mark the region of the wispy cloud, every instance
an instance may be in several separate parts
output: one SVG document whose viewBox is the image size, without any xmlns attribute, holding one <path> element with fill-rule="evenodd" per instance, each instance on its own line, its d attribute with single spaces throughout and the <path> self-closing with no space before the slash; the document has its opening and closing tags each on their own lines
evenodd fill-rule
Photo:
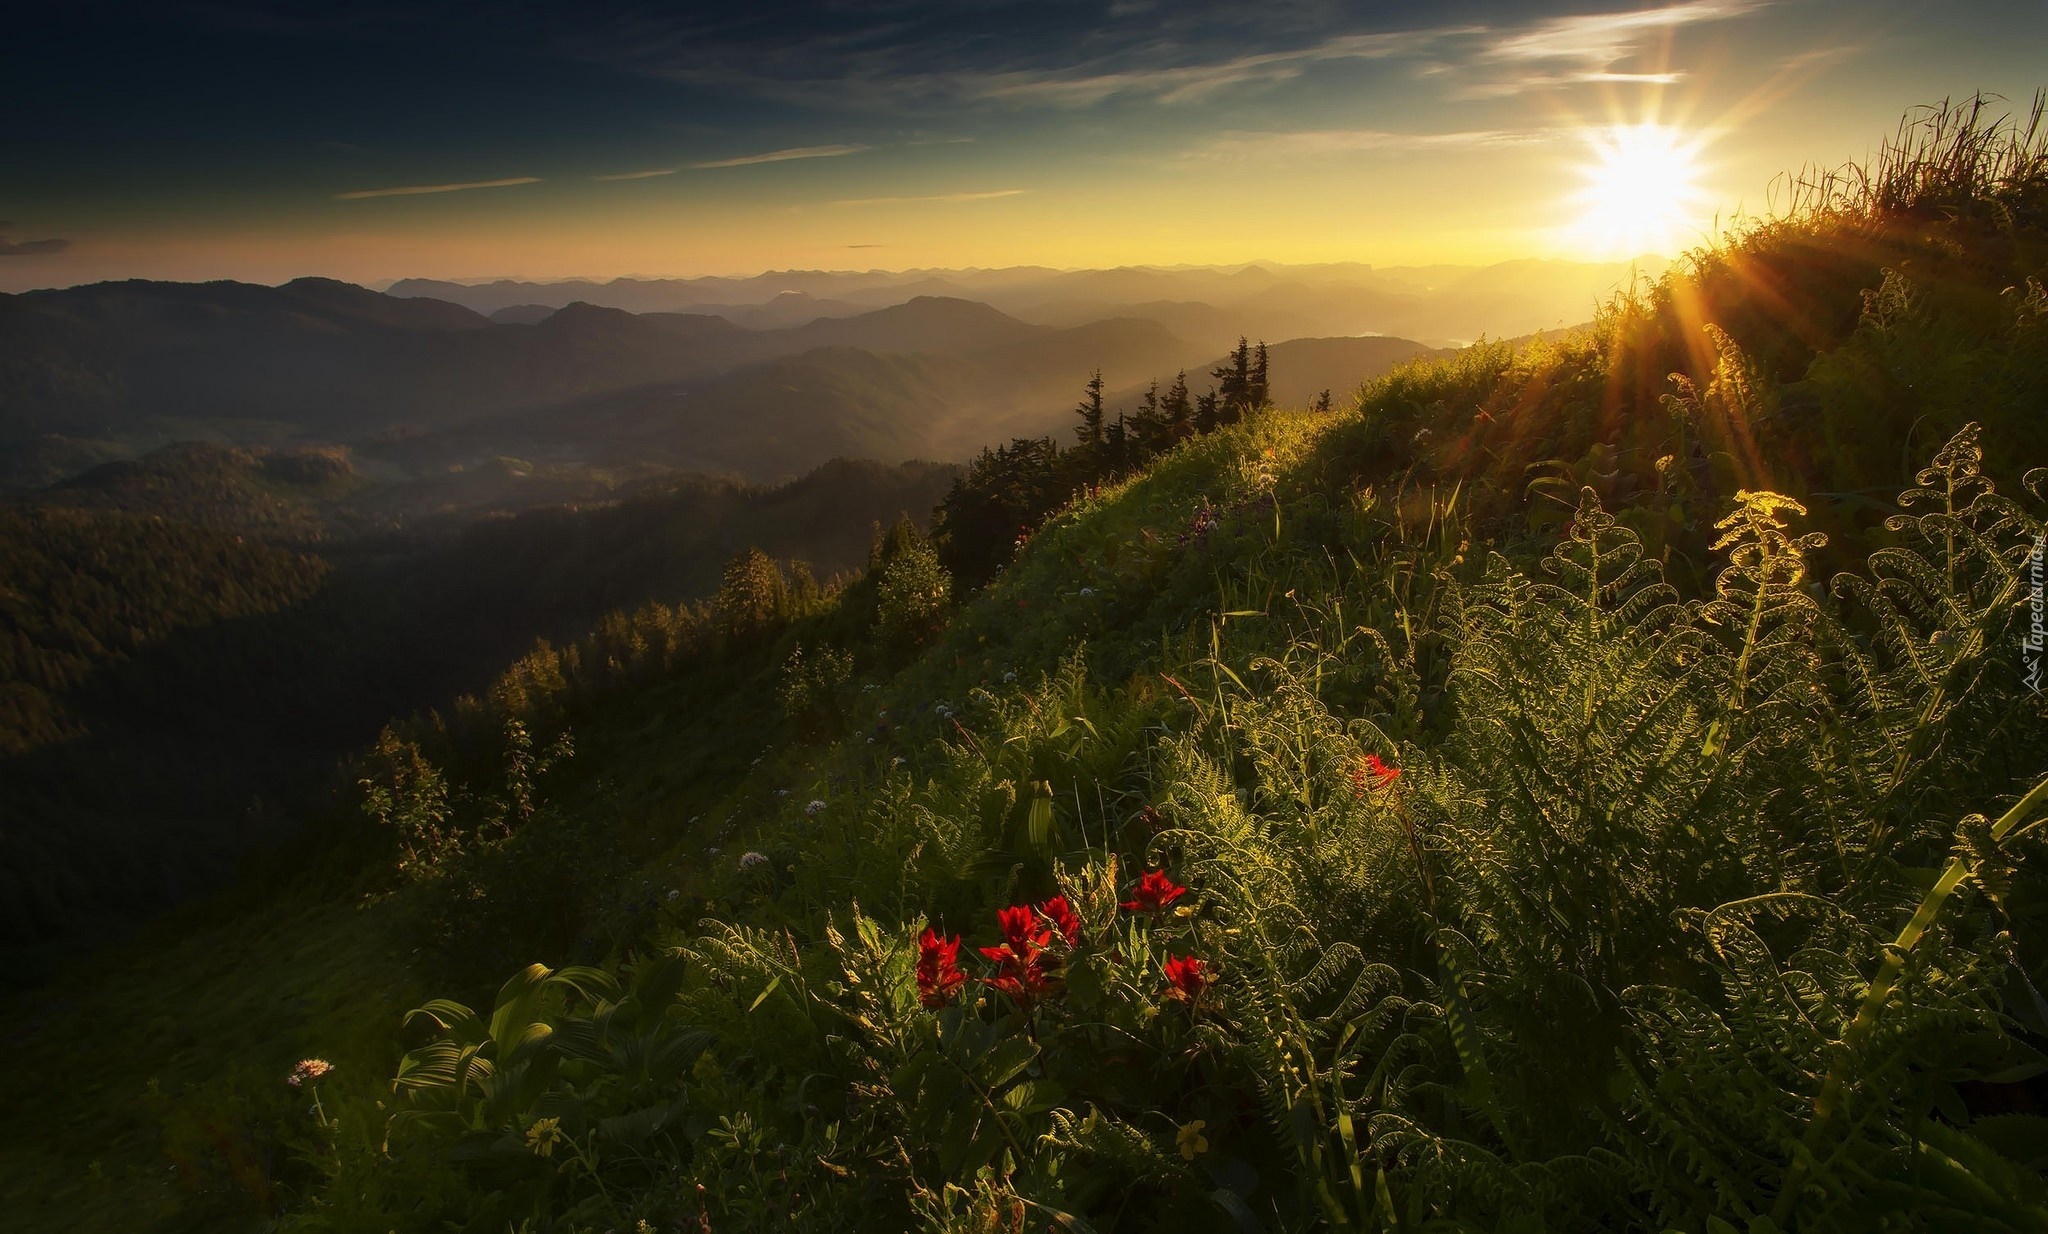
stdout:
<svg viewBox="0 0 2048 1234">
<path fill-rule="evenodd" d="M 1205 63 L 1090 70 L 1019 71 L 979 77 L 969 91 L 982 99 L 1033 102 L 1072 107 L 1089 106 L 1119 95 L 1147 94 L 1166 104 L 1197 101 L 1229 86 L 1291 80 L 1316 64 L 1348 60 L 1385 59 L 1421 53 L 1447 40 L 1485 32 L 1482 26 L 1448 26 L 1420 30 L 1335 36 L 1305 47 L 1245 54 Z"/>
<path fill-rule="evenodd" d="M 844 207 L 933 202 L 940 203 L 972 202 L 1010 197 L 1024 194 L 1028 190 L 1013 188 L 1001 190 L 928 195 L 894 196 L 836 200 L 828 203 L 833 206 Z"/>
<path fill-rule="evenodd" d="M 1763 7 L 1763 0 L 1692 0 L 1692 2 L 1623 12 L 1559 17 L 1540 21 L 1523 30 L 1497 40 L 1482 54 L 1485 59 L 1530 61 L 1565 60 L 1609 66 L 1636 53 L 1641 38 L 1647 34 L 1667 32 L 1678 27 L 1739 17 Z"/>
<path fill-rule="evenodd" d="M 1553 17 L 1492 36 L 1468 63 L 1469 79 L 1457 93 L 1468 98 L 1499 98 L 1545 89 L 1586 84 L 1674 85 L 1686 77 L 1663 62 L 1639 67 L 1635 63 L 1648 56 L 1653 39 L 1666 51 L 1672 34 L 1682 27 L 1732 20 L 1764 8 L 1771 0 L 1691 0 L 1687 3 L 1610 13 Z"/>
<path fill-rule="evenodd" d="M 840 144 L 783 149 L 759 154 L 693 163 L 688 166 L 693 170 L 704 170 L 745 166 L 795 160 L 844 156 L 863 152 L 871 148 L 863 144 Z"/>
<path fill-rule="evenodd" d="M 354 200 L 401 196 L 422 195 L 517 186 L 541 182 L 542 178 L 527 176 L 480 181 L 418 186 L 408 186 L 338 193 L 333 196 L 337 200 Z"/>
<path fill-rule="evenodd" d="M 868 249 L 886 247 L 886 245 L 879 243 L 856 243 L 843 246 L 849 249 Z"/>
<path fill-rule="evenodd" d="M 665 168 L 595 176 L 596 181 L 627 181 L 667 176 L 677 174 L 681 168 Z"/>
<path fill-rule="evenodd" d="M 1226 131 L 1189 152 L 1191 157 L 1310 156 L 1362 152 L 1407 152 L 1535 144 L 1555 138 L 1556 130 L 1467 130 L 1431 133 L 1398 132 L 1374 129 L 1321 129 L 1290 131 Z"/>
<path fill-rule="evenodd" d="M 47 238 L 43 239 L 15 242 L 0 240 L 0 257 L 16 257 L 46 255 L 62 252 L 69 248 L 71 242 L 65 238 Z"/>
<path fill-rule="evenodd" d="M 1683 79 L 1680 71 L 1653 58 L 1676 30 L 1729 20 L 1765 9 L 1779 0 L 1688 0 L 1593 14 L 1506 17 L 1394 29 L 1359 29 L 1363 6 L 1286 0 L 1251 11 L 1238 6 L 1148 5 L 1109 0 L 1094 23 L 1052 39 L 1050 23 L 1020 19 L 1021 6 L 887 4 L 843 6 L 833 20 L 805 23 L 739 17 L 687 22 L 643 14 L 600 24 L 574 37 L 583 54 L 707 89 L 834 109 L 901 111 L 982 104 L 1078 110 L 1116 101 L 1195 105 L 1222 92 L 1308 80 L 1318 67 L 1370 61 L 1400 62 L 1425 73 L 1442 72 L 1451 96 L 1502 95 L 1558 85 L 1631 83 L 1665 86 Z"/>
<path fill-rule="evenodd" d="M 65 251 L 70 245 L 70 240 L 63 238 L 48 238 L 15 242 L 7 239 L 7 233 L 14 225 L 8 221 L 0 221 L 0 258 L 11 257 L 27 257 L 49 255 Z"/>
</svg>

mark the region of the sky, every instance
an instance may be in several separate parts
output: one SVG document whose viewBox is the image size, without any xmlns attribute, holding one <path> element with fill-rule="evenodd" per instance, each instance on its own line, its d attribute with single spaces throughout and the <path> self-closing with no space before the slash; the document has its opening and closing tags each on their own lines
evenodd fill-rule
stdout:
<svg viewBox="0 0 2048 1234">
<path fill-rule="evenodd" d="M 1360 261 L 1381 265 L 1607 258 L 1690 248 L 1736 215 L 1766 213 L 1779 174 L 1865 157 L 1912 106 L 1988 90 L 2022 109 L 2048 80 L 2048 5 L 2038 0 L 1683 0 L 1669 5 L 1147 0 L 753 0 L 743 3 L 265 3 L 258 0 L 168 0 L 142 7 L 74 0 L 33 6 L 0 26 L 0 291 L 123 278 L 284 280 L 314 274 L 379 285 L 403 276 L 472 279 L 750 274 L 765 270 Z"/>
</svg>

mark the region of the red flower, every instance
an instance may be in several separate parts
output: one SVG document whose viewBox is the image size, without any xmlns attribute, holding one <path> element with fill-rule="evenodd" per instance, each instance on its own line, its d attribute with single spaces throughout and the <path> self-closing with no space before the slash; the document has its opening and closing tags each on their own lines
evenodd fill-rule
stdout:
<svg viewBox="0 0 2048 1234">
<path fill-rule="evenodd" d="M 1193 1001 L 1209 982 L 1209 976 L 1201 959 L 1194 956 L 1169 956 L 1163 966 L 1164 974 L 1169 984 L 1168 997 Z"/>
<path fill-rule="evenodd" d="M 1375 792 L 1389 788 L 1401 773 L 1401 769 L 1385 763 L 1376 754 L 1367 754 L 1360 763 L 1354 766 L 1350 774 L 1355 796 L 1363 797 L 1369 792 Z"/>
<path fill-rule="evenodd" d="M 1125 911 L 1139 912 L 1155 912 L 1165 908 L 1187 891 L 1186 887 L 1174 883 L 1162 870 L 1151 870 L 1142 876 L 1133 893 L 1134 899 L 1120 903 Z"/>
<path fill-rule="evenodd" d="M 997 976 L 983 980 L 990 986 L 1024 1005 L 1055 986 L 1055 960 L 1043 951 L 1053 938 L 1053 927 L 1028 905 L 1016 905 L 999 910 L 998 919 L 1006 940 L 1001 945 L 979 948 L 981 955 L 998 965 Z"/>
<path fill-rule="evenodd" d="M 1060 895 L 1038 905 L 1038 912 L 1057 929 L 1069 947 L 1078 945 L 1082 929 L 1082 922 L 1072 908 L 1064 895 Z"/>
<path fill-rule="evenodd" d="M 936 1009 L 947 1004 L 967 978 L 958 963 L 960 939 L 956 936 L 950 940 L 941 940 L 931 928 L 927 927 L 920 936 L 916 975 L 920 1003 L 927 1008 Z"/>
<path fill-rule="evenodd" d="M 1009 949 L 1024 953 L 1034 952 L 1051 942 L 1052 935 L 1050 926 L 1041 920 L 1030 906 L 1015 905 L 999 910 L 998 919 L 1006 941 L 1006 948 L 982 948 L 984 954 L 995 960 L 1002 957 L 991 953 Z"/>
<path fill-rule="evenodd" d="M 1057 987 L 1057 979 L 1049 967 L 1047 955 L 1041 954 L 1019 963 L 1014 957 L 1003 963 L 996 976 L 983 979 L 988 986 L 1007 995 L 1022 1006 L 1028 1006 L 1030 1002 Z"/>
</svg>

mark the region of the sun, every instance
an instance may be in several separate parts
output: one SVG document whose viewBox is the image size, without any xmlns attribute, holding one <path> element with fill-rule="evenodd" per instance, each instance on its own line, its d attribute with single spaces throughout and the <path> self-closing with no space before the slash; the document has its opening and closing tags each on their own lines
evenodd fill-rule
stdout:
<svg viewBox="0 0 2048 1234">
<path fill-rule="evenodd" d="M 1580 215 L 1570 230 L 1577 247 L 1599 256 L 1633 256 L 1646 253 L 1669 254 L 1701 226 L 1696 212 L 1703 195 L 1698 184 L 1700 142 L 1669 126 L 1638 123 L 1589 132 L 1587 140 L 1594 160 L 1580 168 L 1586 182 L 1572 200 Z"/>
</svg>

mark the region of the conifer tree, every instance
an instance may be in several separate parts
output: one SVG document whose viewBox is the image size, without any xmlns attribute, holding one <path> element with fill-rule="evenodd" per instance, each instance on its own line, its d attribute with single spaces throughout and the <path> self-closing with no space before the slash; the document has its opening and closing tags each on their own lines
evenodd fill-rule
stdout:
<svg viewBox="0 0 2048 1234">
<path fill-rule="evenodd" d="M 1102 444 L 1105 414 L 1102 397 L 1104 382 L 1101 371 L 1097 368 L 1084 388 L 1086 392 L 1083 401 L 1075 408 L 1082 425 L 1076 430 L 1080 444 L 1085 448 L 1097 448 Z"/>
<path fill-rule="evenodd" d="M 1252 376 L 1252 362 L 1250 344 L 1242 335 L 1237 346 L 1226 363 L 1211 371 L 1211 375 L 1218 380 L 1217 407 L 1219 424 L 1229 424 L 1239 421 L 1247 407 Z"/>
<path fill-rule="evenodd" d="M 1129 466 L 1131 460 L 1132 433 L 1126 416 L 1120 413 L 1116 419 L 1108 424 L 1105 430 L 1104 452 L 1110 469 L 1119 471 Z M 1153 389 L 1156 393 L 1156 382 Z"/>
<path fill-rule="evenodd" d="M 1222 425 L 1218 391 L 1213 388 L 1197 398 L 1193 426 L 1196 434 L 1204 434 L 1212 432 Z"/>
<path fill-rule="evenodd" d="M 1268 378 L 1268 353 L 1267 346 L 1262 339 L 1255 349 L 1247 386 L 1247 410 L 1260 409 L 1271 406 Z"/>
<path fill-rule="evenodd" d="M 757 547 L 750 547 L 727 564 L 715 604 L 728 638 L 744 641 L 769 630 L 786 615 L 788 608 L 788 586 L 780 566 Z"/>
<path fill-rule="evenodd" d="M 1143 395 L 1138 409 L 1130 415 L 1125 437 L 1126 448 L 1133 443 L 1148 451 L 1155 451 L 1162 448 L 1166 438 L 1164 414 L 1159 395 L 1159 384 L 1155 379 Z"/>
<path fill-rule="evenodd" d="M 1196 428 L 1185 371 L 1178 373 L 1161 406 L 1165 443 L 1171 445 L 1195 436 Z"/>
</svg>

